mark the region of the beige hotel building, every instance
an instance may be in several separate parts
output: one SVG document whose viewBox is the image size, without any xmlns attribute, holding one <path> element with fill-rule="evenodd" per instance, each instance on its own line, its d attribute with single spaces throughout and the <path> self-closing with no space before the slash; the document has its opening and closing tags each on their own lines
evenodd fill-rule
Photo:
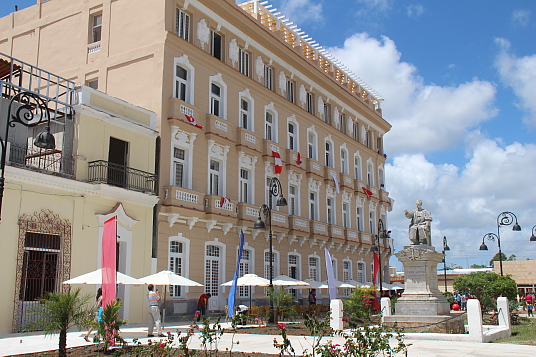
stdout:
<svg viewBox="0 0 536 357">
<path fill-rule="evenodd" d="M 252 229 L 262 204 L 272 204 L 274 276 L 283 274 L 300 279 L 326 280 L 324 247 L 330 250 L 337 280 L 372 281 L 372 247 L 380 218 L 388 228 L 387 212 L 391 206 L 384 177 L 383 137 L 391 126 L 382 116 L 380 96 L 300 29 L 266 2 L 248 1 L 238 5 L 231 0 L 39 0 L 37 4 L 0 19 L 0 52 L 17 58 L 156 113 L 156 129 L 159 133 L 156 148 L 159 202 L 154 211 L 153 234 L 145 237 L 152 247 L 153 271 L 168 269 L 204 284 L 204 288 L 174 287 L 171 291 L 168 313 L 193 313 L 199 295 L 204 291 L 212 293 L 209 310 L 224 310 L 229 289 L 219 285 L 233 278 L 241 229 L 245 234 L 244 253 L 240 264 L 241 272 L 268 277 L 270 260 L 268 232 Z M 280 179 L 288 207 L 278 207 L 269 195 L 267 183 L 272 176 Z M 240 289 L 239 294 L 246 301 L 251 293 L 255 304 L 266 303 L 264 289 Z M 385 280 L 388 276 L 389 243 L 384 241 L 381 248 Z M 282 172 L 275 175 L 274 152 L 282 158 Z M 127 151 L 136 148 L 138 141 L 127 142 Z M 306 299 L 308 293 L 297 291 L 299 298 Z M 319 298 L 328 298 L 322 291 Z"/>
</svg>

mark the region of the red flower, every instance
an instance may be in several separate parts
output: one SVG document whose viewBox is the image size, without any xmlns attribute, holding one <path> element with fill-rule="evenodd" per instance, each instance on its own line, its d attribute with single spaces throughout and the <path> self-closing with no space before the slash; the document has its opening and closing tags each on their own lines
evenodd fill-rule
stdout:
<svg viewBox="0 0 536 357">
<path fill-rule="evenodd" d="M 278 325 L 278 329 L 285 330 L 286 330 L 286 324 L 280 323 Z"/>
<path fill-rule="evenodd" d="M 160 345 L 160 348 L 164 348 L 165 346 L 164 342 L 163 344 L 162 342 Z"/>
</svg>

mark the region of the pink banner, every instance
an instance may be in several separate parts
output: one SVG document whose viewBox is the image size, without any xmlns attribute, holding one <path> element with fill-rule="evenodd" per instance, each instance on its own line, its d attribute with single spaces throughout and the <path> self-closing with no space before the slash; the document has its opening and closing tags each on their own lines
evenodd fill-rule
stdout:
<svg viewBox="0 0 536 357">
<path fill-rule="evenodd" d="M 102 306 L 105 307 L 111 302 L 116 299 L 116 263 L 117 231 L 116 216 L 104 222 L 104 226 L 102 240 L 102 259 L 101 263 L 102 269 Z"/>
</svg>

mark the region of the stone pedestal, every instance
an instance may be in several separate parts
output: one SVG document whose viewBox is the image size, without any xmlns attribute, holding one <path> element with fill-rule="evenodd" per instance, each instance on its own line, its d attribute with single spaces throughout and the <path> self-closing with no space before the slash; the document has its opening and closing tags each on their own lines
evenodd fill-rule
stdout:
<svg viewBox="0 0 536 357">
<path fill-rule="evenodd" d="M 438 287 L 437 270 L 437 264 L 442 262 L 443 254 L 436 252 L 434 246 L 424 245 L 410 245 L 395 254 L 404 267 L 405 287 L 404 293 L 397 301 L 395 305 L 395 315 L 385 317 L 383 321 L 389 324 L 395 323 L 408 327 L 433 326 L 442 329 L 439 325 L 444 321 L 449 323 L 448 330 L 452 330 L 451 322 L 457 325 L 461 322 L 457 319 L 452 320 L 450 313 L 450 304 L 440 291 Z"/>
</svg>

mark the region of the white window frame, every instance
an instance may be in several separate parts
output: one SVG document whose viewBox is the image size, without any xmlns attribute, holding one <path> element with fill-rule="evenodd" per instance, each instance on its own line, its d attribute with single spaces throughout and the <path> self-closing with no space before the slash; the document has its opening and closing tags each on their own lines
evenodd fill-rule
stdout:
<svg viewBox="0 0 536 357">
<path fill-rule="evenodd" d="M 357 268 L 357 281 L 363 284 L 367 282 L 366 279 L 366 263 L 363 261 L 361 260 L 357 262 L 356 270 Z M 362 268 L 361 270 L 359 269 Z"/>
<path fill-rule="evenodd" d="M 376 234 L 376 214 L 374 211 L 370 211 L 369 214 L 369 228 L 370 232 L 368 233 L 374 234 L 372 235 Z"/>
<path fill-rule="evenodd" d="M 96 14 L 91 14 L 90 18 L 91 24 L 91 42 L 89 43 L 93 43 L 100 42 L 102 39 L 102 13 L 94 13 Z"/>
<path fill-rule="evenodd" d="M 296 119 L 295 115 L 291 115 L 291 116 L 287 118 L 287 148 L 295 151 L 299 152 L 299 124 Z M 290 126 L 291 124 L 294 128 L 294 132 L 292 134 L 290 131 Z M 293 143 L 293 145 L 290 144 Z"/>
<path fill-rule="evenodd" d="M 340 158 L 341 172 L 344 174 L 348 174 L 349 170 L 348 169 L 348 150 L 344 147 L 346 146 L 341 146 L 340 154 Z"/>
<path fill-rule="evenodd" d="M 254 264 L 254 251 L 249 247 L 243 247 L 243 253 L 239 265 L 239 278 L 246 274 L 251 274 L 255 272 L 253 272 Z M 241 298 L 248 298 L 251 293 L 250 288 L 252 287 L 246 286 L 239 286 L 238 289 L 238 296 Z M 238 253 L 239 247 L 237 247 L 237 257 Z"/>
<path fill-rule="evenodd" d="M 254 133 L 254 121 L 255 123 L 254 116 L 254 100 L 250 93 L 249 89 L 246 88 L 245 90 L 239 93 L 239 111 L 240 115 L 239 120 L 239 126 L 248 130 Z M 248 109 L 244 110 L 242 107 L 242 101 L 246 101 L 248 104 Z M 244 126 L 243 117 L 245 114 L 247 117 L 246 126 Z"/>
<path fill-rule="evenodd" d="M 331 124 L 331 114 L 332 116 L 331 109 L 331 105 L 325 102 L 324 105 L 323 112 L 324 118 L 324 122 L 328 124 Z"/>
<path fill-rule="evenodd" d="M 314 131 L 314 127 L 311 127 L 307 129 L 307 158 L 310 158 L 314 160 L 318 160 L 318 136 L 315 130 Z"/>
<path fill-rule="evenodd" d="M 352 137 L 355 141 L 359 141 L 359 125 L 356 121 L 352 121 Z"/>
<path fill-rule="evenodd" d="M 363 207 L 356 206 L 356 230 L 361 231 L 363 231 Z"/>
<path fill-rule="evenodd" d="M 213 241 L 205 242 L 204 249 L 204 293 L 211 293 L 214 300 L 219 299 L 220 294 L 222 293 L 222 289 L 219 285 L 226 280 L 226 245 L 216 240 Z M 218 261 L 218 275 L 217 282 L 213 284 L 207 281 L 207 260 L 214 260 Z M 207 246 L 214 246 L 219 248 L 219 256 L 216 257 L 207 255 Z M 212 289 L 208 289 L 212 286 Z"/>
<path fill-rule="evenodd" d="M 297 252 L 289 252 L 287 262 L 288 260 L 288 277 L 292 277 L 291 271 L 291 267 L 295 267 L 296 268 L 296 272 L 295 279 L 301 280 L 302 276 L 301 267 L 301 254 Z M 296 257 L 296 262 L 292 263 L 290 259 L 291 255 Z"/>
<path fill-rule="evenodd" d="M 363 169 L 362 164 L 362 159 L 358 151 L 354 155 L 354 178 L 357 180 L 362 181 L 362 173 Z"/>
<path fill-rule="evenodd" d="M 309 219 L 314 220 L 318 220 L 318 193 L 316 192 L 309 191 Z"/>
<path fill-rule="evenodd" d="M 176 186 L 175 177 L 176 174 L 175 165 L 178 161 L 183 163 L 183 183 L 182 187 L 188 189 L 192 189 L 192 166 L 193 160 L 194 144 L 197 134 L 184 131 L 176 126 L 172 126 L 171 135 L 171 145 L 170 156 L 171 160 L 170 163 L 171 165 L 169 181 L 172 186 Z M 174 154 L 175 148 L 185 150 L 185 160 L 176 160 Z"/>
<path fill-rule="evenodd" d="M 334 274 L 334 278 L 335 280 L 339 280 L 338 277 L 338 259 L 336 257 L 332 256 L 331 258 L 332 262 L 332 268 Z"/>
<path fill-rule="evenodd" d="M 175 273 L 184 277 L 189 278 L 189 259 L 188 259 L 190 252 L 190 240 L 182 236 L 182 233 L 176 236 L 172 236 L 168 238 L 168 269 L 171 270 L 170 262 L 172 258 L 181 258 L 181 270 L 180 274 L 177 273 L 176 269 L 172 269 Z M 174 299 L 181 299 L 185 298 L 188 291 L 188 287 L 184 286 L 181 287 L 177 286 L 169 286 L 170 296 Z M 182 244 L 182 253 L 177 253 L 171 252 L 171 246 L 172 242 L 176 242 Z"/>
<path fill-rule="evenodd" d="M 308 92 L 306 92 L 306 111 L 311 114 L 314 115 L 314 96 L 312 93 Z"/>
<path fill-rule="evenodd" d="M 209 183 L 208 181 L 209 187 L 208 194 L 218 196 L 224 196 L 222 189 L 222 183 L 223 179 L 222 170 L 221 170 L 223 165 L 221 161 L 210 157 L 209 162 Z M 218 168 L 216 169 L 212 168 L 213 165 L 212 162 L 217 163 Z M 216 167 L 216 165 L 213 166 Z"/>
<path fill-rule="evenodd" d="M 299 216 L 300 215 L 299 204 L 299 187 L 300 186 L 296 185 L 289 184 L 288 197 L 289 197 L 288 201 L 289 205 L 288 212 L 289 215 Z"/>
<path fill-rule="evenodd" d="M 385 182 L 384 171 L 383 164 L 382 164 L 378 166 L 378 176 L 379 186 L 382 187 L 382 184 L 384 188 L 385 186 Z"/>
<path fill-rule="evenodd" d="M 307 264 L 308 262 L 308 278 L 318 282 L 322 281 L 321 280 L 321 267 L 320 263 L 321 261 L 319 256 L 315 254 L 312 254 L 308 256 Z M 311 265 L 312 261 L 311 259 L 314 259 L 316 263 L 315 265 Z M 312 274 L 314 270 L 315 274 Z"/>
<path fill-rule="evenodd" d="M 194 93 L 195 73 L 195 69 L 190 63 L 187 55 L 182 55 L 184 56 L 174 58 L 174 74 L 173 95 L 175 98 L 179 98 L 177 91 L 176 83 L 179 79 L 176 75 L 176 68 L 181 67 L 187 71 L 187 75 L 185 97 L 185 102 L 194 105 Z"/>
<path fill-rule="evenodd" d="M 269 103 L 271 104 L 265 106 L 264 111 L 264 120 L 263 118 L 264 126 L 264 138 L 272 141 L 276 143 L 278 142 L 277 137 L 278 129 L 277 131 L 278 114 L 274 107 L 273 103 Z M 268 123 L 267 118 L 267 113 L 271 114 L 272 120 L 271 124 Z M 268 131 L 270 128 L 270 137 L 269 139 Z"/>
<path fill-rule="evenodd" d="M 245 50 L 241 48 L 239 48 L 239 55 L 238 68 L 239 72 L 249 77 L 250 75 L 250 53 Z"/>
<path fill-rule="evenodd" d="M 219 32 L 211 30 L 210 47 L 210 55 L 219 60 L 222 60 L 223 56 L 223 52 L 224 42 L 223 36 Z M 215 35 L 219 36 L 220 42 L 220 46 L 219 53 L 216 52 L 215 45 Z"/>
<path fill-rule="evenodd" d="M 189 153 L 187 149 L 182 148 L 175 146 L 173 149 L 172 163 L 173 179 L 173 186 L 184 188 L 190 187 L 189 177 L 188 172 L 189 166 L 190 166 L 188 161 Z M 182 165 L 182 183 L 177 182 L 177 166 Z M 184 153 L 183 158 L 178 157 L 174 154 L 179 150 L 180 150 Z"/>
<path fill-rule="evenodd" d="M 280 254 L 278 250 L 272 248 L 272 258 L 273 278 L 274 278 L 281 274 L 279 274 L 280 269 L 279 268 L 280 259 Z M 269 270 L 270 263 L 268 256 L 269 258 L 269 249 L 265 249 L 263 253 L 263 273 L 266 279 L 269 279 L 269 275 L 270 269 Z"/>
<path fill-rule="evenodd" d="M 335 225 L 336 224 L 335 205 L 335 198 L 333 197 L 326 197 L 326 222 L 331 225 Z"/>
<path fill-rule="evenodd" d="M 367 184 L 373 186 L 375 181 L 374 178 L 374 167 L 372 162 L 369 158 L 369 160 L 367 160 Z"/>
<path fill-rule="evenodd" d="M 286 97 L 291 103 L 295 103 L 296 91 L 295 93 L 296 84 L 294 81 L 288 78 L 286 80 Z"/>
<path fill-rule="evenodd" d="M 325 154 L 325 166 L 334 168 L 335 167 L 334 162 L 334 155 L 333 150 L 334 152 L 334 144 L 332 140 L 327 138 L 326 138 L 324 142 Z M 327 146 L 329 143 L 329 149 Z"/>
<path fill-rule="evenodd" d="M 342 205 L 342 226 L 345 228 L 352 228 L 350 227 L 349 212 L 349 203 L 347 202 L 343 202 Z"/>
<path fill-rule="evenodd" d="M 190 26 L 191 22 L 190 19 L 190 15 L 181 10 L 182 9 L 177 8 L 176 10 L 175 29 L 175 34 L 180 37 L 186 40 L 186 41 L 190 41 L 190 36 L 191 30 Z"/>
<path fill-rule="evenodd" d="M 227 85 L 223 80 L 222 75 L 219 73 L 215 75 L 210 77 L 209 78 L 209 100 L 208 105 L 210 114 L 215 115 L 214 110 L 213 101 L 218 99 L 219 103 L 219 112 L 217 116 L 225 120 L 227 119 Z M 212 83 L 220 88 L 220 92 L 219 96 L 218 96 L 212 92 Z"/>
<path fill-rule="evenodd" d="M 252 179 L 252 175 L 251 171 L 240 167 L 239 178 L 239 183 L 240 187 L 239 192 L 239 202 L 242 202 L 252 204 L 252 189 L 251 185 Z"/>
<path fill-rule="evenodd" d="M 273 90 L 273 68 L 266 64 L 264 64 L 264 76 L 263 83 L 266 88 L 270 90 Z"/>
</svg>

